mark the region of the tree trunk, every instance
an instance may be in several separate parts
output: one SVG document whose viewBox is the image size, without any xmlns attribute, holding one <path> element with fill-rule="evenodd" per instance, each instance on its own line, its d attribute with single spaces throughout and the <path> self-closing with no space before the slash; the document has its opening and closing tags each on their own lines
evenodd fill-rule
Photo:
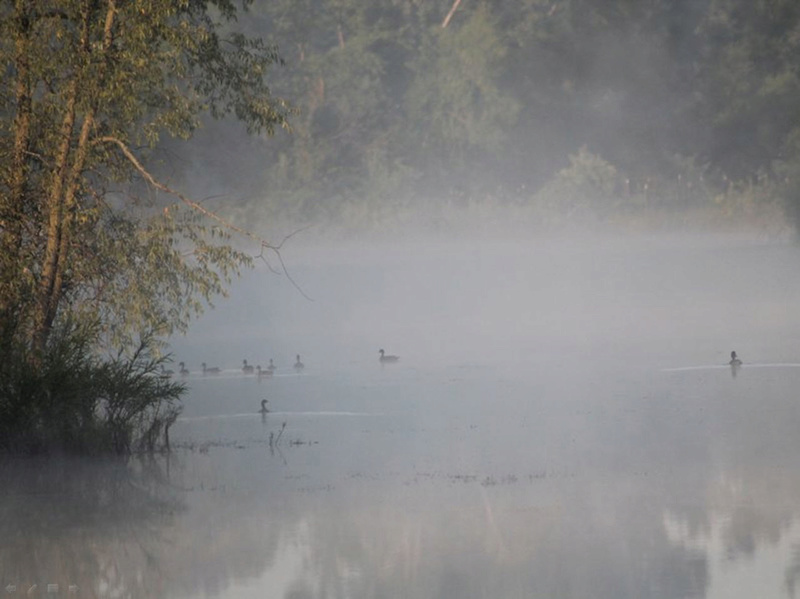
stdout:
<svg viewBox="0 0 800 599">
<path fill-rule="evenodd" d="M 57 153 L 55 166 L 50 184 L 46 212 L 47 216 L 46 243 L 38 294 L 32 342 L 33 349 L 39 352 L 44 350 L 52 323 L 55 307 L 52 303 L 54 288 L 58 266 L 64 215 L 63 191 L 69 171 L 68 162 L 75 120 L 77 93 L 77 75 L 71 82 L 67 95 L 64 115 L 61 128 L 59 149 Z"/>
<path fill-rule="evenodd" d="M 83 121 L 73 154 L 71 167 L 69 163 L 70 149 L 74 127 L 79 74 L 73 79 L 62 130 L 62 145 L 58 154 L 57 174 L 54 178 L 48 203 L 49 216 L 46 251 L 40 287 L 40 293 L 34 331 L 33 348 L 39 355 L 44 350 L 63 295 L 64 285 L 64 275 L 67 268 L 81 177 L 89 152 L 89 140 L 99 100 L 98 96 L 104 82 L 109 50 L 113 41 L 112 33 L 116 9 L 115 0 L 109 0 L 105 16 L 101 57 L 103 61 L 96 80 L 86 85 L 96 90 Z M 87 5 L 83 17 L 83 27 L 81 41 L 87 64 L 91 58 L 91 41 L 89 37 L 90 9 Z"/>
<path fill-rule="evenodd" d="M 88 153 L 89 139 L 89 134 L 93 124 L 93 114 L 89 113 L 85 117 L 78 142 L 63 199 L 63 211 L 62 228 L 59 241 L 58 256 L 51 293 L 49 312 L 45 315 L 45 326 L 47 330 L 51 328 L 63 293 L 64 285 L 64 274 L 68 261 L 70 246 L 72 238 L 72 230 L 77 210 L 77 193 L 80 182 L 80 176 L 83 170 Z"/>
</svg>

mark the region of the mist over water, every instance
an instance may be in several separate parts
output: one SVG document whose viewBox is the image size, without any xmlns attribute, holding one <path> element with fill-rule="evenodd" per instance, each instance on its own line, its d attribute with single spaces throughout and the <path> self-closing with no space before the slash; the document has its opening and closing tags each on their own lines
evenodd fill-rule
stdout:
<svg viewBox="0 0 800 599">
<path fill-rule="evenodd" d="M 378 348 L 402 355 L 404 366 L 439 367 L 466 362 L 531 368 L 580 358 L 584 367 L 605 361 L 661 364 L 660 360 L 676 360 L 677 364 L 726 363 L 731 348 L 749 346 L 766 360 L 791 359 L 792 328 L 798 325 L 790 302 L 800 284 L 791 274 L 797 256 L 795 248 L 755 241 L 706 236 L 618 237 L 584 235 L 569 239 L 531 240 L 478 239 L 471 241 L 352 244 L 302 248 L 287 255 L 290 274 L 314 301 L 308 301 L 286 280 L 260 267 L 235 284 L 231 297 L 196 323 L 188 338 L 174 340 L 175 355 L 198 367 L 200 360 L 238 369 L 243 359 L 262 364 L 272 358 L 288 368 L 298 352 L 322 370 L 376 362 Z"/>
<path fill-rule="evenodd" d="M 184 597 L 787 597 L 793 594 L 798 574 L 800 476 L 797 472 L 800 368 L 800 317 L 794 306 L 800 291 L 800 250 L 794 246 L 727 236 L 581 236 L 565 239 L 481 239 L 304 245 L 283 252 L 292 277 L 314 301 L 308 301 L 286 280 L 261 267 L 248 274 L 172 348 L 191 371 L 183 415 L 172 429 L 173 454 L 126 464 L 66 460 L 53 467 L 9 460 L 0 468 L 1 584 L 76 583 L 83 596 Z M 270 379 L 241 374 L 242 359 L 265 368 L 271 357 L 278 369 Z M 735 349 L 745 364 L 734 374 L 726 364 Z M 380 348 L 401 357 L 397 364 L 379 364 Z M 200 362 L 223 369 L 218 376 L 201 376 Z M 257 414 L 262 398 L 268 398 L 270 414 Z M 306 366 L 301 373 L 292 368 L 297 353 Z"/>
</svg>

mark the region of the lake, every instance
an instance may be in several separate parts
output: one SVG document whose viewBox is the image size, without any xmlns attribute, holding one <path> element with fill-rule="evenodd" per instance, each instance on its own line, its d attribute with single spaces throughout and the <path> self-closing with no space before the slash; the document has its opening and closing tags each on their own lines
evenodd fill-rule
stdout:
<svg viewBox="0 0 800 599">
<path fill-rule="evenodd" d="M 285 253 L 292 277 L 313 301 L 308 301 L 285 279 L 260 268 L 236 283 L 230 295 L 172 346 L 191 371 L 183 414 L 172 430 L 173 453 L 122 461 L 68 458 L 4 459 L 0 463 L 0 594 L 11 597 L 315 598 L 319 597 L 546 598 L 792 597 L 800 580 L 800 314 L 800 250 L 794 246 L 738 237 L 666 236 L 539 241 L 453 242 L 302 247 Z M 242 359 L 263 366 L 273 358 L 276 375 L 262 379 L 241 373 Z M 378 363 L 379 348 L 401 356 L 397 364 Z M 200 361 L 223 368 L 218 376 L 202 376 Z M 735 372 L 726 364 L 733 349 L 745 363 Z M 298 353 L 306 366 L 300 373 L 291 368 Z M 268 399 L 269 414 L 258 414 L 261 399 Z"/>
</svg>

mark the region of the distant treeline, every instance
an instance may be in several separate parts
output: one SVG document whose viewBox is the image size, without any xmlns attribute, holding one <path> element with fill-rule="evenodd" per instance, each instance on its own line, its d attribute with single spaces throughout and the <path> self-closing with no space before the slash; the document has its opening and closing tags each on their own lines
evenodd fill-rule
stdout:
<svg viewBox="0 0 800 599">
<path fill-rule="evenodd" d="M 371 220 L 437 204 L 460 205 L 488 201 L 523 204 L 542 214 L 573 215 L 586 195 L 604 205 L 592 207 L 592 215 L 647 206 L 667 210 L 721 206 L 758 212 L 759 203 L 788 200 L 791 207 L 799 204 L 800 144 L 800 4 L 793 0 L 517 0 L 512 2 L 387 0 L 256 0 L 242 26 L 276 44 L 286 65 L 272 72 L 273 88 L 298 110 L 290 119 L 292 132 L 277 139 L 243 140 L 240 133 L 211 123 L 214 138 L 226 141 L 196 148 L 193 157 L 201 165 L 216 164 L 215 185 L 242 193 L 247 219 L 281 214 L 310 219 Z"/>
<path fill-rule="evenodd" d="M 602 217 L 610 208 L 676 210 L 721 206 L 758 212 L 759 203 L 788 200 L 791 207 L 800 203 L 797 181 L 800 168 L 800 4 L 793 0 L 517 0 L 513 2 L 388 0 L 256 0 L 237 25 L 277 46 L 285 64 L 271 73 L 272 88 L 294 106 L 290 133 L 271 139 L 245 139 L 241 131 L 209 122 L 207 135 L 199 135 L 190 158 L 202 167 L 190 173 L 198 188 L 238 194 L 235 205 L 247 219 L 282 216 L 319 221 L 377 219 L 435 205 L 463 206 L 487 201 L 535 207 L 541 213 L 574 214 L 586 194 L 603 204 L 588 211 Z M 561 198 L 564 186 L 581 188 L 580 193 Z"/>
</svg>

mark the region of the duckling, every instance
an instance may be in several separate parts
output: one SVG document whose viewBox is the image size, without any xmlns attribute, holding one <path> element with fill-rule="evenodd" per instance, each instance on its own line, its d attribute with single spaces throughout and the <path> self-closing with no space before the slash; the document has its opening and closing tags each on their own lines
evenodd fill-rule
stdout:
<svg viewBox="0 0 800 599">
<path fill-rule="evenodd" d="M 393 363 L 399 361 L 399 356 L 393 355 L 386 355 L 384 350 L 380 348 L 379 353 L 380 354 L 379 361 L 382 363 Z"/>
<path fill-rule="evenodd" d="M 737 357 L 737 355 L 736 351 L 732 351 L 731 354 L 731 360 L 729 361 L 729 365 L 735 367 L 740 366 L 742 365 L 742 361 Z"/>
<path fill-rule="evenodd" d="M 201 363 L 203 375 L 215 374 L 219 374 L 220 372 L 220 368 L 218 367 L 207 367 L 205 362 Z"/>
<path fill-rule="evenodd" d="M 257 374 L 259 378 L 266 377 L 270 377 L 273 375 L 273 371 L 268 368 L 267 369 L 263 369 L 259 364 L 256 368 Z"/>
<path fill-rule="evenodd" d="M 296 357 L 296 361 L 293 367 L 297 370 L 301 370 L 304 368 L 304 364 L 301 361 L 299 353 Z"/>
<path fill-rule="evenodd" d="M 261 408 L 258 413 L 264 414 L 268 413 L 269 409 L 265 406 L 268 402 L 268 400 L 264 399 L 261 402 Z"/>
<path fill-rule="evenodd" d="M 181 376 L 186 376 L 190 374 L 190 371 L 185 367 L 185 363 L 180 361 L 179 366 L 179 372 Z"/>
<path fill-rule="evenodd" d="M 253 366 L 248 364 L 246 358 L 245 360 L 244 358 L 243 363 L 242 371 L 244 375 L 253 374 L 254 370 Z"/>
</svg>

